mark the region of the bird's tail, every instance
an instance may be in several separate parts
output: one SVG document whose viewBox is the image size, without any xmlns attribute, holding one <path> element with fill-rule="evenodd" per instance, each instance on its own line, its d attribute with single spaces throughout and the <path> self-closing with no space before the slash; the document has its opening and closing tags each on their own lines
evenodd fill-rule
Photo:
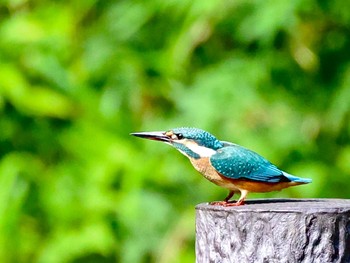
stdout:
<svg viewBox="0 0 350 263">
<path fill-rule="evenodd" d="M 312 181 L 312 179 L 306 178 L 302 178 L 294 176 L 285 172 L 283 172 L 283 174 L 286 178 L 292 182 L 301 183 L 311 183 Z"/>
</svg>

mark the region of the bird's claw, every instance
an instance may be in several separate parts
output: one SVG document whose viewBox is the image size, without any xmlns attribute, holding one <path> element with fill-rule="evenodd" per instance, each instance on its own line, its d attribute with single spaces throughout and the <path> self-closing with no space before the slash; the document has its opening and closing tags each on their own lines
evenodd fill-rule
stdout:
<svg viewBox="0 0 350 263">
<path fill-rule="evenodd" d="M 223 207 L 237 206 L 244 205 L 244 200 L 238 200 L 237 202 L 231 201 L 218 201 L 210 202 L 210 205 L 225 206 Z"/>
</svg>

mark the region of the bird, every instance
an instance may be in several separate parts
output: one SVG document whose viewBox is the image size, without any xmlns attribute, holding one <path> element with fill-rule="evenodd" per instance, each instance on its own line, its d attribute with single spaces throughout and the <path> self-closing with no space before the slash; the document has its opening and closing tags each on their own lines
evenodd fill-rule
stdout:
<svg viewBox="0 0 350 263">
<path fill-rule="evenodd" d="M 245 200 L 249 192 L 263 192 L 278 191 L 288 187 L 304 184 L 311 183 L 312 179 L 298 177 L 285 172 L 257 153 L 251 150 L 237 144 L 225 141 L 218 140 L 215 136 L 204 130 L 197 128 L 185 127 L 175 128 L 165 131 L 141 132 L 130 133 L 132 135 L 138 137 L 162 142 L 172 146 L 184 155 L 188 157 L 194 168 L 207 179 L 218 186 L 228 189 L 229 193 L 223 201 L 214 201 L 209 204 L 224 206 L 239 206 L 245 204 Z M 235 193 L 240 193 L 240 197 L 236 202 L 231 200 Z"/>
</svg>

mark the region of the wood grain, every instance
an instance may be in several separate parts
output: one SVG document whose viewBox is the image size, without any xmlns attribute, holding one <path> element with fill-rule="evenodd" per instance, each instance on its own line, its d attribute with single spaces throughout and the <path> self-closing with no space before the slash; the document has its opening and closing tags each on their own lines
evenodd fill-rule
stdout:
<svg viewBox="0 0 350 263">
<path fill-rule="evenodd" d="M 338 199 L 264 199 L 262 200 L 248 200 L 245 206 L 233 207 L 214 206 L 207 204 L 201 204 L 196 207 L 196 262 L 200 263 L 207 262 L 218 262 L 222 263 L 235 262 L 308 262 L 350 262 L 350 200 Z"/>
</svg>

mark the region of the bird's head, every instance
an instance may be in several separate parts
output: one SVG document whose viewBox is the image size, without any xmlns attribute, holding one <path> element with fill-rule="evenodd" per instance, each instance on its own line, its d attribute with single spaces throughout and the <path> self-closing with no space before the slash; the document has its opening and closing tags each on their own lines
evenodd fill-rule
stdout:
<svg viewBox="0 0 350 263">
<path fill-rule="evenodd" d="M 155 132 L 144 132 L 132 133 L 131 135 L 147 139 L 161 141 L 170 145 L 171 145 L 188 157 L 198 159 L 198 158 L 209 157 L 213 154 L 219 149 L 223 147 L 223 143 L 218 140 L 211 134 L 203 130 L 196 128 L 192 128 L 185 127 L 181 128 L 175 128 L 167 131 Z"/>
</svg>

